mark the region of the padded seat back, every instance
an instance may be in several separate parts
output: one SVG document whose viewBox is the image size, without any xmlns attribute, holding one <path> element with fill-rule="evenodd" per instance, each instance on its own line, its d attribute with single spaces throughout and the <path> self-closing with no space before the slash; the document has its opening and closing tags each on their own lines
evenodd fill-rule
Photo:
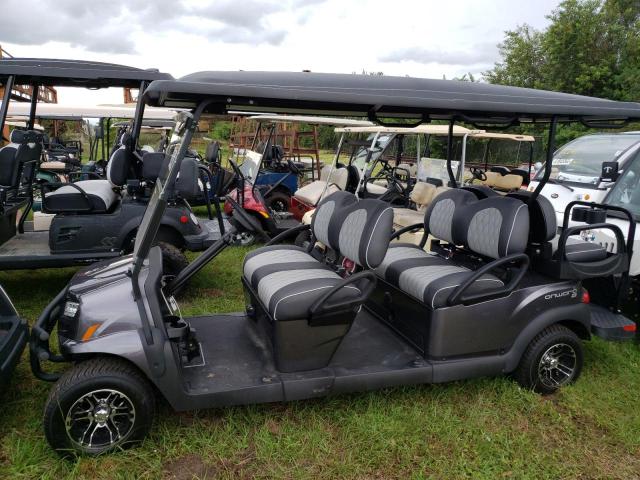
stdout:
<svg viewBox="0 0 640 480">
<path fill-rule="evenodd" d="M 112 185 L 117 186 L 125 186 L 131 170 L 132 160 L 132 154 L 125 145 L 123 145 L 113 151 L 113 152 L 107 165 L 107 173 L 106 171 L 107 178 Z"/>
<path fill-rule="evenodd" d="M 14 129 L 10 135 L 10 143 L 0 149 L 0 185 L 7 187 L 19 187 L 21 181 L 20 177 L 21 167 L 26 167 L 30 170 L 24 173 L 32 180 L 33 173 L 35 173 L 35 165 L 41 159 L 43 135 L 38 132 L 30 130 L 18 130 Z"/>
<path fill-rule="evenodd" d="M 528 205 L 530 225 L 529 226 L 529 238 L 532 243 L 542 243 L 551 241 L 557 235 L 557 223 L 555 211 L 553 206 L 548 198 L 542 195 L 538 195 L 532 202 L 532 192 L 522 190 L 510 193 L 506 197 L 520 200 Z"/>
<path fill-rule="evenodd" d="M 324 199 L 316 210 L 312 223 L 312 230 L 315 238 L 365 268 L 375 268 L 382 262 L 388 248 L 393 225 L 393 208 L 386 203 L 372 198 L 358 201 L 355 195 L 340 191 L 332 194 Z"/>
<path fill-rule="evenodd" d="M 348 170 L 344 167 L 336 167 L 332 169 L 332 165 L 325 165 L 321 170 L 320 176 L 320 180 L 326 182 L 330 181 L 331 183 L 336 185 L 341 190 L 345 190 L 347 186 L 348 178 Z"/>
<path fill-rule="evenodd" d="M 432 184 L 424 182 L 417 182 L 412 190 L 410 194 L 410 200 L 416 204 L 418 208 L 429 205 L 432 201 L 435 195 L 437 187 Z"/>
<path fill-rule="evenodd" d="M 432 202 L 425 213 L 425 231 L 438 239 L 451 243 L 456 244 L 454 239 L 452 230 L 454 214 L 458 208 L 469 203 L 476 201 L 476 197 L 471 192 L 460 189 L 450 189 L 439 194 Z"/>
<path fill-rule="evenodd" d="M 523 253 L 527 245 L 529 233 L 529 212 L 526 204 L 514 198 L 502 197 L 495 197 L 476 201 L 463 205 L 456 209 L 453 220 L 452 235 L 455 243 L 464 245 L 467 249 L 478 254 L 495 259 L 501 258 L 516 253 Z"/>
</svg>

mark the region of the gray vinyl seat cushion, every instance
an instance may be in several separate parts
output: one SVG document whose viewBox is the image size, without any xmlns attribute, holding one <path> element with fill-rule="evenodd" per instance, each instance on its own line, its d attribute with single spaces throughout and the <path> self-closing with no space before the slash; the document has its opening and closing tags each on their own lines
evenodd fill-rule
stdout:
<svg viewBox="0 0 640 480">
<path fill-rule="evenodd" d="M 273 318 L 277 321 L 307 318 L 309 307 L 319 298 L 344 280 L 327 265 L 315 258 L 302 248 L 289 245 L 273 245 L 257 249 L 246 255 L 243 266 L 243 277 Z M 378 200 L 357 200 L 354 194 L 338 191 L 324 198 L 316 210 L 311 227 L 314 238 L 365 268 L 375 268 L 380 264 L 386 253 L 392 228 L 393 211 L 391 207 Z M 355 285 L 345 285 L 330 300 L 334 302 L 356 298 L 362 293 Z"/>
<path fill-rule="evenodd" d="M 503 197 L 494 197 L 478 200 L 473 193 L 459 189 L 453 189 L 439 195 L 428 208 L 425 214 L 425 231 L 436 238 L 474 253 L 489 260 L 502 258 L 511 254 L 524 252 L 527 244 L 529 219 L 527 206 L 519 200 Z M 376 269 L 377 275 L 407 294 L 433 309 L 447 306 L 447 301 L 453 290 L 474 275 L 474 271 L 453 261 L 425 251 L 416 245 L 397 243 L 390 246 L 384 259 Z M 495 275 L 487 273 L 477 278 L 464 294 L 471 295 L 486 293 L 504 286 L 504 282 Z"/>
<path fill-rule="evenodd" d="M 262 303 L 276 321 L 306 318 L 310 306 L 330 289 L 340 283 L 342 279 L 327 266 L 319 262 L 302 248 L 290 245 L 274 245 L 261 248 L 249 253 L 245 258 L 243 269 L 243 275 L 246 280 L 257 293 Z M 331 299 L 340 300 L 355 299 L 361 292 L 356 286 L 345 286 Z"/>
<path fill-rule="evenodd" d="M 58 212 L 85 211 L 89 209 L 95 213 L 100 213 L 109 211 L 119 197 L 114 191 L 111 183 L 107 180 L 83 180 L 74 183 L 75 185 L 84 191 L 84 195 L 76 188 L 70 185 L 63 186 L 52 192 L 46 193 L 46 202 L 47 210 Z"/>
<path fill-rule="evenodd" d="M 446 306 L 448 298 L 457 286 L 464 282 L 474 271 L 431 253 L 426 252 L 416 245 L 398 243 L 390 245 L 386 256 L 381 265 L 376 269 L 376 273 L 386 281 L 416 299 L 434 309 Z M 480 294 L 504 285 L 503 281 L 491 274 L 484 274 L 466 291 L 471 294 Z"/>
<path fill-rule="evenodd" d="M 565 259 L 571 262 L 585 262 L 585 263 L 598 261 L 607 258 L 607 252 L 604 246 L 596 243 L 575 239 L 569 237 L 564 252 Z"/>
</svg>

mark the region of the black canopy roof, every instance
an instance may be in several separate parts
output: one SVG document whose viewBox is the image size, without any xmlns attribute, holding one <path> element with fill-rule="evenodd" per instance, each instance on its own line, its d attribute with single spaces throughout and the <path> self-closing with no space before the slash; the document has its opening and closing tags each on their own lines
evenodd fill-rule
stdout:
<svg viewBox="0 0 640 480">
<path fill-rule="evenodd" d="M 64 86 L 94 88 L 117 87 L 138 87 L 142 81 L 167 80 L 174 79 L 170 74 L 160 72 L 156 69 L 142 69 L 121 65 L 97 62 L 77 60 L 25 58 L 5 58 L 0 60 L 0 83 L 4 83 L 9 76 L 15 76 L 15 84 L 22 85 L 37 84 L 45 86 Z"/>
<path fill-rule="evenodd" d="M 229 110 L 243 110 L 298 113 L 319 113 L 339 115 L 370 115 L 375 112 L 379 116 L 412 116 L 435 119 L 448 118 L 453 114 L 476 118 L 509 118 L 524 121 L 544 121 L 555 115 L 561 120 L 605 119 L 610 120 L 640 119 L 640 103 L 621 102 L 555 92 L 470 82 L 401 77 L 291 72 L 251 72 L 247 71 L 227 72 L 208 71 L 190 74 L 177 80 L 154 81 L 145 92 L 145 100 L 151 105 L 171 107 L 193 107 L 206 98 L 213 101 L 206 111 L 216 113 L 223 113 Z"/>
</svg>

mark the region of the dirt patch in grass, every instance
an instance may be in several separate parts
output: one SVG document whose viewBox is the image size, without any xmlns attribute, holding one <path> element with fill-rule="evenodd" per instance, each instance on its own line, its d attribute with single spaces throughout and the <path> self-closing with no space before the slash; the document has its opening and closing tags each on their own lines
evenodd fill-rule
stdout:
<svg viewBox="0 0 640 480">
<path fill-rule="evenodd" d="M 174 480 L 187 480 L 213 478 L 217 478 L 217 468 L 204 461 L 201 456 L 194 454 L 188 454 L 167 462 L 163 464 L 164 472 L 164 478 Z"/>
</svg>

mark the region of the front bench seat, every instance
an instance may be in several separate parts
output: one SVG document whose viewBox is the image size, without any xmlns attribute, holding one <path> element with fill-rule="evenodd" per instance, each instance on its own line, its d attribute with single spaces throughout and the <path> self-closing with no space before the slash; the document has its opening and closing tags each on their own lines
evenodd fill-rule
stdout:
<svg viewBox="0 0 640 480">
<path fill-rule="evenodd" d="M 439 195 L 429 207 L 425 215 L 425 232 L 454 245 L 461 245 L 475 253 L 494 260 L 511 254 L 524 252 L 527 243 L 529 220 L 527 206 L 518 200 L 500 197 L 478 200 L 469 190 L 453 189 Z M 473 270 L 432 253 L 427 253 L 419 247 L 407 244 L 395 244 L 390 247 L 385 258 L 376 271 L 381 278 L 433 309 L 445 307 L 450 293 L 473 274 Z M 503 281 L 494 275 L 486 274 L 478 278 L 466 292 L 472 295 L 488 292 L 504 285 Z"/>
<path fill-rule="evenodd" d="M 344 280 L 327 265 L 316 259 L 302 248 L 290 245 L 273 245 L 256 249 L 245 257 L 243 268 L 243 276 L 246 283 L 256 292 L 258 297 L 273 319 L 279 321 L 307 318 L 310 305 L 332 288 Z M 392 209 L 383 202 L 372 200 L 358 201 L 354 194 L 339 191 L 325 198 L 317 208 L 311 226 L 314 238 L 365 268 L 375 268 L 384 258 L 392 229 Z M 355 299 L 361 294 L 360 289 L 352 285 L 346 285 L 333 297 L 332 301 Z"/>
<path fill-rule="evenodd" d="M 131 163 L 131 154 L 124 145 L 114 151 L 107 165 L 107 179 L 82 180 L 61 187 L 51 192 L 46 193 L 43 208 L 47 213 L 85 213 L 89 212 L 96 213 L 105 213 L 111 210 L 121 196 L 114 191 L 114 187 L 121 187 L 126 183 Z"/>
</svg>

